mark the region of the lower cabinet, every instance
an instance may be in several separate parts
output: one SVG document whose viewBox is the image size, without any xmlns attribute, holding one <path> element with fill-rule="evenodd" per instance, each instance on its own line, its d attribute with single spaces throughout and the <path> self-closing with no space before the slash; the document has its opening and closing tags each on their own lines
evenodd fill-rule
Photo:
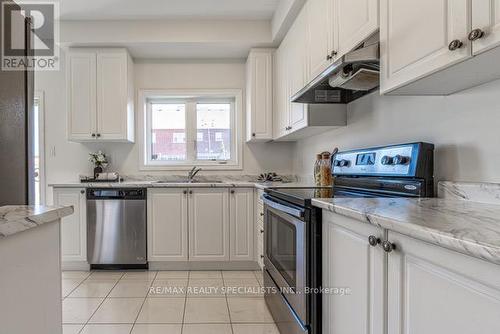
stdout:
<svg viewBox="0 0 500 334">
<path fill-rule="evenodd" d="M 229 261 L 229 221 L 228 198 L 228 190 L 224 188 L 199 188 L 189 190 L 188 216 L 189 236 L 189 260 L 194 261 Z"/>
<path fill-rule="evenodd" d="M 389 232 L 388 240 L 397 247 L 388 255 L 388 334 L 413 333 L 439 334 L 446 333 L 500 333 L 500 266 L 396 233 Z"/>
<path fill-rule="evenodd" d="M 345 295 L 323 293 L 323 333 L 368 333 L 372 334 L 385 333 L 392 334 L 415 333 L 437 334 L 448 333 L 500 333 L 500 324 L 498 317 L 500 310 L 500 266 L 393 232 L 389 232 L 359 221 L 323 210 L 323 288 L 351 289 Z"/>
<path fill-rule="evenodd" d="M 233 189 L 221 188 L 161 188 L 148 190 L 148 260 L 161 262 L 176 261 L 255 261 L 255 237 L 253 195 L 253 189 L 237 188 Z"/>
<path fill-rule="evenodd" d="M 147 210 L 148 224 L 147 228 L 148 256 L 148 261 L 188 261 L 188 244 L 187 229 L 188 215 L 187 206 L 188 198 L 187 189 L 171 188 L 153 189 L 148 189 L 147 200 Z"/>
<path fill-rule="evenodd" d="M 374 247 L 369 244 L 368 240 L 370 236 L 383 240 L 383 230 L 365 223 L 323 210 L 323 288 L 344 289 L 345 292 L 323 293 L 323 333 L 361 333 L 384 334 L 384 306 L 385 276 L 384 272 L 386 255 L 380 247 Z"/>
<path fill-rule="evenodd" d="M 61 258 L 62 262 L 80 262 L 85 263 L 87 259 L 86 214 L 86 200 L 85 189 L 81 188 L 54 188 L 53 193 L 53 201 L 55 206 L 73 206 L 74 212 L 72 215 L 62 218 L 61 223 Z"/>
</svg>

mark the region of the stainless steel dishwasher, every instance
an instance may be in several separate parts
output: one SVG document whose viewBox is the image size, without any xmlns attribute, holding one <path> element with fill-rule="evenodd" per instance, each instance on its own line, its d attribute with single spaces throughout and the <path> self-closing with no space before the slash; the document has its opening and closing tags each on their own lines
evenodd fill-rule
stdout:
<svg viewBox="0 0 500 334">
<path fill-rule="evenodd" d="M 87 249 L 88 261 L 92 268 L 99 269 L 132 269 L 147 268 L 146 221 L 146 189 L 138 188 L 89 188 L 86 193 L 87 203 Z"/>
</svg>

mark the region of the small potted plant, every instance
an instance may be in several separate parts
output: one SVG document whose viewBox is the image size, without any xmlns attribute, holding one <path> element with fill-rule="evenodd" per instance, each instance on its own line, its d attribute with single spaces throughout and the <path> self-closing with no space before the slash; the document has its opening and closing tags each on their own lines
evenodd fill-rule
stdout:
<svg viewBox="0 0 500 334">
<path fill-rule="evenodd" d="M 97 178 L 98 174 L 103 172 L 103 168 L 106 168 L 108 164 L 108 161 L 106 156 L 103 152 L 99 150 L 98 152 L 93 152 L 89 153 L 89 161 L 93 163 L 94 165 L 94 178 Z"/>
</svg>

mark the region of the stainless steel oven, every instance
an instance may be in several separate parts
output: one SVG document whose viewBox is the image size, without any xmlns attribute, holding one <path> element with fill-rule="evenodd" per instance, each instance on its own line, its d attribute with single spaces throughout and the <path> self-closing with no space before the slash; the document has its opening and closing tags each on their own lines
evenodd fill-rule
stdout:
<svg viewBox="0 0 500 334">
<path fill-rule="evenodd" d="M 309 321 L 308 297 L 304 288 L 309 286 L 308 264 L 309 231 L 306 220 L 307 209 L 272 197 L 264 194 L 263 199 L 265 207 L 264 215 L 265 225 L 264 254 L 265 252 L 264 263 L 266 272 L 271 280 L 268 283 L 279 291 L 284 303 L 279 304 L 287 306 L 281 312 L 280 319 L 285 320 L 280 322 L 289 322 L 287 332 L 292 334 L 307 332 L 307 325 Z M 289 317 L 291 321 L 286 321 Z"/>
</svg>

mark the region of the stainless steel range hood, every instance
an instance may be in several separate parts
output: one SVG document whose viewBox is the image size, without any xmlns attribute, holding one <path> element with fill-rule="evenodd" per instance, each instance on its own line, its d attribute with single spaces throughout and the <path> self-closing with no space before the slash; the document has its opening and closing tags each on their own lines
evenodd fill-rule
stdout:
<svg viewBox="0 0 500 334">
<path fill-rule="evenodd" d="M 371 92 L 377 89 L 379 85 L 379 58 L 380 54 L 379 47 L 378 36 L 373 36 L 376 38 L 371 38 L 358 48 L 346 54 L 332 64 L 324 71 L 291 98 L 291 102 L 314 104 L 346 104 Z"/>
</svg>

